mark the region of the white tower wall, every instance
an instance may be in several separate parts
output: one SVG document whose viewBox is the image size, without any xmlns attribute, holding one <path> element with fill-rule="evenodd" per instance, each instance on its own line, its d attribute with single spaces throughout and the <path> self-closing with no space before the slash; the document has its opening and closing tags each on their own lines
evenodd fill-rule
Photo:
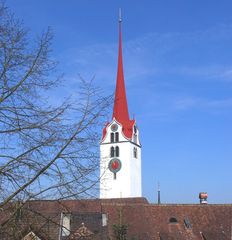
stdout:
<svg viewBox="0 0 232 240">
<path fill-rule="evenodd" d="M 134 140 L 127 139 L 124 135 L 122 131 L 122 126 L 114 120 L 111 124 L 109 124 L 106 130 L 106 135 L 100 145 L 100 152 L 101 156 L 100 161 L 100 172 L 101 176 L 100 185 L 100 198 L 120 198 L 137 197 L 141 197 L 142 193 L 141 192 L 141 146 L 139 140 L 139 134 L 137 129 L 136 134 L 136 139 L 132 138 Z M 121 168 L 116 174 L 116 178 L 114 177 L 114 173 L 110 171 L 109 166 L 110 159 L 118 158 L 121 162 Z M 110 134 L 112 133 L 111 127 L 113 123 L 118 125 L 119 141 L 112 143 L 110 138 Z M 111 147 L 119 146 L 119 157 L 110 157 Z M 137 157 L 134 153 L 134 149 L 137 149 Z"/>
</svg>

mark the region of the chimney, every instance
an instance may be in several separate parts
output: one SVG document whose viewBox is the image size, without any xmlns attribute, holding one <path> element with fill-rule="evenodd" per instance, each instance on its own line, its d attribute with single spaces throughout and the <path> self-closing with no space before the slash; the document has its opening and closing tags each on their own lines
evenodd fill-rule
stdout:
<svg viewBox="0 0 232 240">
<path fill-rule="evenodd" d="M 205 192 L 200 192 L 199 194 L 200 204 L 207 204 L 207 200 L 208 194 Z"/>
<path fill-rule="evenodd" d="M 160 185 L 158 181 L 158 205 L 162 204 L 161 203 L 160 190 Z"/>
</svg>

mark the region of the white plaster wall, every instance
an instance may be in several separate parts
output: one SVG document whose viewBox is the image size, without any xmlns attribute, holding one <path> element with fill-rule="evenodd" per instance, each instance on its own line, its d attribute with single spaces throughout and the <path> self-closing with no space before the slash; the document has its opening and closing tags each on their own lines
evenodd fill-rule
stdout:
<svg viewBox="0 0 232 240">
<path fill-rule="evenodd" d="M 101 198 L 114 198 L 127 197 L 131 195 L 131 191 L 130 187 L 131 183 L 130 174 L 131 176 L 130 162 L 127 160 L 130 159 L 130 143 L 128 142 L 118 144 L 113 144 L 101 145 L 100 152 L 101 150 L 101 159 L 105 161 L 102 161 L 101 172 L 101 174 L 105 173 L 103 179 L 101 187 Z M 122 164 L 121 170 L 117 173 L 116 174 L 116 179 L 114 179 L 114 174 L 108 169 L 108 165 L 111 158 L 109 158 L 110 148 L 111 146 L 115 146 L 117 145 L 120 147 L 120 154 L 119 158 Z"/>
<path fill-rule="evenodd" d="M 132 151 L 131 160 L 131 170 L 132 168 L 131 175 L 131 196 L 134 197 L 141 197 L 142 195 L 142 189 L 141 182 L 142 184 L 141 177 L 141 148 L 136 146 L 133 144 L 131 144 Z M 134 149 L 135 146 L 137 149 L 137 158 L 135 158 L 133 153 Z"/>
</svg>

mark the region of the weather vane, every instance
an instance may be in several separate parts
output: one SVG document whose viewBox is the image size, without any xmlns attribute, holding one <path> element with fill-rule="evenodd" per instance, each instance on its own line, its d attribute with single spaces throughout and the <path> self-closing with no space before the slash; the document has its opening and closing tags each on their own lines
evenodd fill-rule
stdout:
<svg viewBox="0 0 232 240">
<path fill-rule="evenodd" d="M 119 8 L 119 22 L 122 22 L 122 17 L 121 8 Z"/>
</svg>

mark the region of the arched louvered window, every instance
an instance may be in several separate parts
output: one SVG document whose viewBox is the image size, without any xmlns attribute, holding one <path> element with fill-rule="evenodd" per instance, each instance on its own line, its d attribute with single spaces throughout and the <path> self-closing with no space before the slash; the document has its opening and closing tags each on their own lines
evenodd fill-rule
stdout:
<svg viewBox="0 0 232 240">
<path fill-rule="evenodd" d="M 114 140 L 114 133 L 111 133 L 111 141 L 113 144 Z"/>
<path fill-rule="evenodd" d="M 119 147 L 117 145 L 115 150 L 116 154 L 116 157 L 119 157 Z"/>
<path fill-rule="evenodd" d="M 114 157 L 115 154 L 114 147 L 111 147 L 110 150 L 110 157 Z"/>
<path fill-rule="evenodd" d="M 115 142 L 119 142 L 119 133 L 117 131 L 115 134 Z"/>
</svg>

